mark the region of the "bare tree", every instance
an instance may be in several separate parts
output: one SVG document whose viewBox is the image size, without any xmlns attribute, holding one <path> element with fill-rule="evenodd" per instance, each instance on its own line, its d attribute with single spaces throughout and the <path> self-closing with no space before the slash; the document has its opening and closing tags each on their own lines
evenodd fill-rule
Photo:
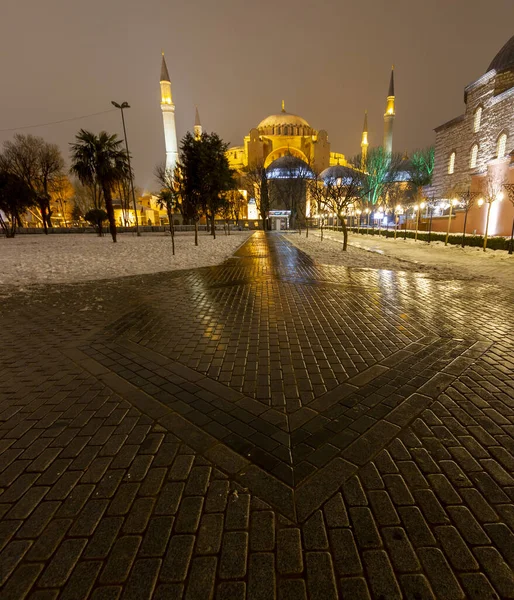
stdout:
<svg viewBox="0 0 514 600">
<path fill-rule="evenodd" d="M 331 171 L 330 175 L 325 178 L 322 183 L 324 187 L 321 197 L 324 204 L 329 211 L 335 213 L 340 221 L 343 233 L 343 251 L 347 251 L 348 235 L 346 219 L 350 207 L 356 207 L 361 201 L 367 189 L 363 184 L 365 176 L 361 170 L 351 166 L 338 166 L 336 171 Z"/>
<path fill-rule="evenodd" d="M 364 161 L 361 156 L 355 157 L 350 163 L 356 168 L 362 164 L 363 166 L 362 188 L 361 197 L 365 197 L 372 207 L 385 200 L 389 192 L 394 186 L 398 185 L 403 164 L 403 159 L 402 155 L 397 153 L 389 154 L 381 147 L 370 148 Z"/>
<path fill-rule="evenodd" d="M 258 161 L 247 167 L 243 170 L 244 176 L 244 184 L 250 197 L 255 199 L 256 205 L 262 221 L 263 230 L 267 230 L 268 218 L 268 214 L 272 207 L 271 198 L 269 192 L 269 185 L 267 172 L 263 161 Z"/>
<path fill-rule="evenodd" d="M 308 181 L 312 179 L 313 175 L 310 165 L 292 154 L 287 154 L 274 162 L 276 166 L 271 165 L 273 169 L 268 169 L 268 173 L 270 194 L 272 201 L 285 207 L 285 209 L 290 211 L 290 221 L 289 226 L 293 230 L 297 225 L 301 234 L 301 224 L 300 218 L 305 212 L 305 206 Z"/>
<path fill-rule="evenodd" d="M 499 202 L 503 197 L 504 178 L 499 172 L 495 171 L 489 170 L 484 182 L 483 191 L 483 199 L 487 205 L 487 210 L 486 223 L 484 235 L 483 251 L 485 252 L 487 247 L 488 233 L 491 209 L 494 202 Z"/>
<path fill-rule="evenodd" d="M 155 172 L 155 176 L 161 187 L 157 202 L 161 208 L 165 208 L 167 212 L 172 243 L 172 254 L 175 255 L 175 234 L 173 218 L 173 213 L 180 204 L 180 170 L 177 166 L 174 170 L 170 168 L 166 168 L 165 164 L 161 164 L 156 167 Z M 197 234 L 197 230 L 195 227 L 195 237 Z M 194 243 L 197 245 L 197 238 Z"/>
<path fill-rule="evenodd" d="M 461 246 L 464 248 L 465 244 L 466 229 L 469 210 L 475 206 L 477 202 L 481 192 L 475 192 L 471 191 L 469 187 L 465 188 L 461 186 L 456 188 L 456 196 L 465 212 L 464 216 L 463 231 Z"/>
<path fill-rule="evenodd" d="M 71 205 L 71 200 L 74 197 L 75 191 L 69 179 L 66 175 L 62 175 L 53 182 L 51 188 L 50 193 L 52 202 L 57 205 L 62 214 L 65 226 L 66 228 L 68 225 L 67 215 L 71 210 L 71 206 L 68 211 L 68 201 Z"/>
<path fill-rule="evenodd" d="M 46 234 L 51 226 L 50 191 L 51 187 L 64 173 L 65 163 L 58 146 L 47 142 L 42 138 L 31 135 L 15 134 L 14 139 L 5 142 L 2 162 L 3 168 L 15 175 L 25 183 L 33 192 L 40 210 L 42 223 Z"/>
</svg>

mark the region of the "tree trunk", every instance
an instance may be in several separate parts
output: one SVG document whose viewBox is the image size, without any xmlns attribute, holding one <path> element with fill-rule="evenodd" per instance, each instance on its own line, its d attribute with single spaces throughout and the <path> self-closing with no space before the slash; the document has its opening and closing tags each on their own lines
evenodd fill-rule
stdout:
<svg viewBox="0 0 514 600">
<path fill-rule="evenodd" d="M 215 220 L 214 214 L 213 213 L 211 220 L 211 232 L 214 240 L 215 238 L 216 240 Z"/>
<path fill-rule="evenodd" d="M 48 234 L 48 230 L 46 216 L 46 208 L 42 202 L 40 202 L 40 210 L 44 231 L 46 235 Z"/>
<path fill-rule="evenodd" d="M 198 221 L 199 220 L 195 219 L 195 224 L 194 222 L 195 228 L 195 246 L 198 246 Z"/>
<path fill-rule="evenodd" d="M 466 226 L 468 213 L 468 208 L 465 213 L 463 228 L 462 244 L 461 245 L 463 249 L 465 245 Z"/>
<path fill-rule="evenodd" d="M 347 251 L 348 237 L 348 232 L 345 220 L 342 216 L 343 215 L 339 215 L 339 217 L 343 233 L 343 251 Z"/>
<path fill-rule="evenodd" d="M 114 244 L 117 240 L 117 235 L 115 218 L 113 205 L 112 202 L 111 189 L 107 186 L 103 186 L 103 190 L 106 209 L 108 216 L 110 231 Z"/>
<path fill-rule="evenodd" d="M 170 229 L 170 233 L 172 242 L 172 255 L 175 255 L 175 251 L 174 232 L 174 227 L 172 213 L 170 208 L 168 206 L 168 216 Z"/>
</svg>

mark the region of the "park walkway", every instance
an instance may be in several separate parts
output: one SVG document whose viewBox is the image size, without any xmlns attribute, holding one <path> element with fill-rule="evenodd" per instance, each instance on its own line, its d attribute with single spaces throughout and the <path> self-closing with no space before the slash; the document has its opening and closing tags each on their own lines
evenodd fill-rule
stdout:
<svg viewBox="0 0 514 600">
<path fill-rule="evenodd" d="M 455 280 L 443 281 L 421 274 L 318 265 L 279 235 L 257 232 L 222 266 L 76 285 L 46 286 L 14 294 L 2 304 L 0 318 L 0 586 L 2 599 L 188 599 L 250 600 L 469 599 L 514 598 L 514 294 L 489 284 Z"/>
</svg>

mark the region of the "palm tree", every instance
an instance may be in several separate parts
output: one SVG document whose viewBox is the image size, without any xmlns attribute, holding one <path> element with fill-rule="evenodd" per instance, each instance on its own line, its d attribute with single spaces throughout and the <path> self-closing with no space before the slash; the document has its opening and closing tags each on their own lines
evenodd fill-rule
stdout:
<svg viewBox="0 0 514 600">
<path fill-rule="evenodd" d="M 122 147 L 122 140 L 118 139 L 116 134 L 111 135 L 104 131 L 96 135 L 82 128 L 76 136 L 76 143 L 71 144 L 71 150 L 72 164 L 70 170 L 85 185 L 92 185 L 96 182 L 102 190 L 109 222 L 113 242 L 116 242 L 116 226 L 112 201 L 112 188 L 119 181 L 130 176 L 130 170 L 128 164 L 128 155 Z"/>
</svg>

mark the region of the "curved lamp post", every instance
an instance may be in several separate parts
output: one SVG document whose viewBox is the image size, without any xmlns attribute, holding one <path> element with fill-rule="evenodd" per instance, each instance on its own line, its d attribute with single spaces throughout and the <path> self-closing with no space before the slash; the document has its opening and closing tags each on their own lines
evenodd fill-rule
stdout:
<svg viewBox="0 0 514 600">
<path fill-rule="evenodd" d="M 136 232 L 137 236 L 141 236 L 141 231 L 140 233 L 139 227 L 137 211 L 134 188 L 133 177 L 130 161 L 130 156 L 124 118 L 124 109 L 130 108 L 130 106 L 126 101 L 119 105 L 116 101 L 111 101 L 111 104 L 117 108 L 120 109 L 124 134 L 124 137 L 127 154 L 130 177 L 133 205 L 135 217 L 136 228 Z"/>
</svg>

